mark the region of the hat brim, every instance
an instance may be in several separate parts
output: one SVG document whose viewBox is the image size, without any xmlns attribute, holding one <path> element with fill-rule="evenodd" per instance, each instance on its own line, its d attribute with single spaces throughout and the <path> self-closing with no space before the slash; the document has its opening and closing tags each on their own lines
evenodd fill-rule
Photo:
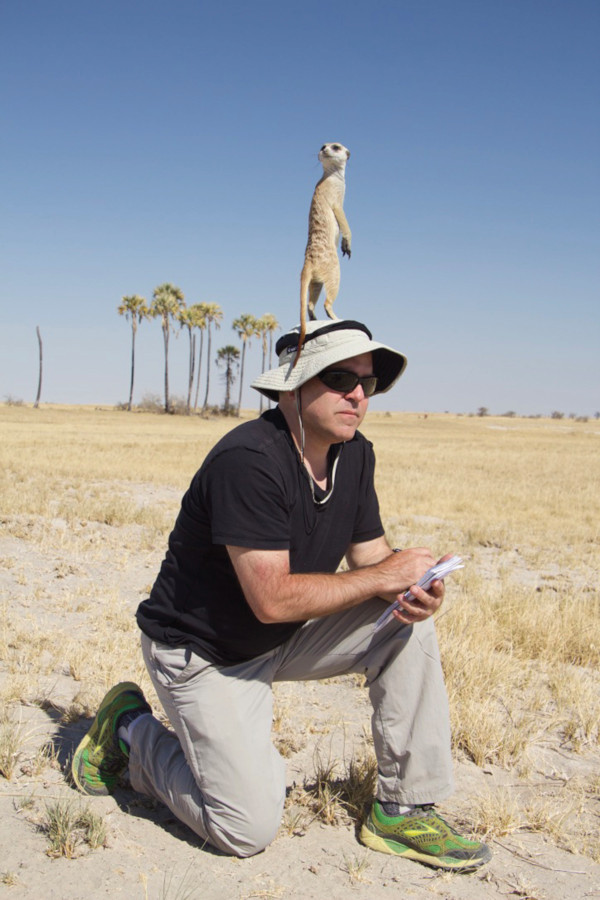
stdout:
<svg viewBox="0 0 600 900">
<path fill-rule="evenodd" d="M 305 344 L 295 367 L 296 348 L 291 347 L 278 367 L 264 372 L 251 383 L 252 387 L 272 400 L 277 401 L 281 392 L 294 391 L 327 368 L 343 360 L 366 353 L 373 353 L 373 373 L 377 376 L 378 382 L 375 394 L 385 393 L 392 387 L 402 374 L 407 364 L 406 356 L 391 348 L 371 339 L 362 331 L 350 328 L 346 331 L 338 330 L 332 342 L 326 333 Z"/>
</svg>

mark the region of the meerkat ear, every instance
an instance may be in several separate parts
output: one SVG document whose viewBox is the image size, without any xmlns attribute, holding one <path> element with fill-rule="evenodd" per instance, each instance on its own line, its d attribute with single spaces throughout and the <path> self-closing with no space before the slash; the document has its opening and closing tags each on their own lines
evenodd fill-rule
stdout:
<svg viewBox="0 0 600 900">
<path fill-rule="evenodd" d="M 347 160 L 349 159 L 351 155 L 349 150 L 346 151 L 347 155 Z"/>
</svg>

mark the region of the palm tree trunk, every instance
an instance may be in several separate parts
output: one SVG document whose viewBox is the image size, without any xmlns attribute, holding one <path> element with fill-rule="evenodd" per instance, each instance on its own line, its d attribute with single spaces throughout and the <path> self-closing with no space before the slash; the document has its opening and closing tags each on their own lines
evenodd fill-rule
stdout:
<svg viewBox="0 0 600 900">
<path fill-rule="evenodd" d="M 191 413 L 191 396 L 193 387 L 195 360 L 195 335 L 192 334 L 192 330 L 190 327 L 189 332 L 190 347 L 189 362 L 189 375 L 188 388 L 187 405 L 186 410 L 188 415 Z"/>
<path fill-rule="evenodd" d="M 132 316 L 132 343 L 131 366 L 131 372 L 130 391 L 128 405 L 128 411 L 131 411 L 132 407 L 132 401 L 134 385 L 135 354 L 136 323 L 135 319 Z"/>
<path fill-rule="evenodd" d="M 202 329 L 200 332 L 199 354 L 198 357 L 198 366 L 196 380 L 196 387 L 194 405 L 194 412 L 196 412 L 198 405 L 199 388 L 200 384 L 201 368 L 201 364 L 203 349 L 203 340 L 204 332 Z"/>
<path fill-rule="evenodd" d="M 239 397 L 237 407 L 237 415 L 239 418 L 240 414 L 243 385 L 244 371 L 244 367 L 246 347 L 246 342 L 247 341 L 243 340 L 242 345 L 241 365 L 240 372 L 240 384 Z"/>
<path fill-rule="evenodd" d="M 166 328 L 163 324 L 164 349 L 165 359 L 164 390 L 165 396 L 165 412 L 169 413 L 170 410 L 169 405 L 169 391 L 168 368 L 168 354 L 169 332 L 168 322 Z"/>
<path fill-rule="evenodd" d="M 233 379 L 233 375 L 231 362 L 228 358 L 226 370 L 226 389 L 224 405 L 224 411 L 227 415 L 230 410 L 230 401 L 231 387 Z"/>
<path fill-rule="evenodd" d="M 207 360 L 206 388 L 205 396 L 203 406 L 203 412 L 206 412 L 208 405 L 209 388 L 210 376 L 210 364 L 211 342 L 211 328 L 209 323 L 208 328 Z"/>
</svg>

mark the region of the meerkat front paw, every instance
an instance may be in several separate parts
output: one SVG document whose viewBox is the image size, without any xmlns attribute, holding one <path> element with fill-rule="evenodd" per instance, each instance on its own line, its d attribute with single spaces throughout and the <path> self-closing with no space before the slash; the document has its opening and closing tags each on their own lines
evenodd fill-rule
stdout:
<svg viewBox="0 0 600 900">
<path fill-rule="evenodd" d="M 347 255 L 349 259 L 351 256 L 351 248 L 350 244 L 346 238 L 342 238 L 341 247 L 342 255 Z"/>
</svg>

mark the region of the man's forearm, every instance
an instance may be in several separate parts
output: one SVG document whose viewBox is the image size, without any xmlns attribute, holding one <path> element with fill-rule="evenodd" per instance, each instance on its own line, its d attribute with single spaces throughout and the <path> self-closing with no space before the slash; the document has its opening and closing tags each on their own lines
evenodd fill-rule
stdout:
<svg viewBox="0 0 600 900">
<path fill-rule="evenodd" d="M 366 600 L 379 594 L 382 578 L 378 575 L 375 565 L 333 574 L 290 574 L 284 581 L 281 592 L 270 613 L 266 608 L 262 613 L 261 621 L 272 623 L 277 622 L 302 621 L 343 611 L 358 605 Z"/>
<path fill-rule="evenodd" d="M 400 594 L 416 583 L 433 562 L 432 554 L 425 548 L 417 548 L 396 554 L 388 551 L 386 556 L 375 564 L 361 566 L 345 572 L 305 574 L 290 573 L 286 555 L 229 547 L 229 552 L 246 598 L 257 618 L 264 623 L 302 621 L 346 610 L 378 595 L 391 602 Z"/>
</svg>

